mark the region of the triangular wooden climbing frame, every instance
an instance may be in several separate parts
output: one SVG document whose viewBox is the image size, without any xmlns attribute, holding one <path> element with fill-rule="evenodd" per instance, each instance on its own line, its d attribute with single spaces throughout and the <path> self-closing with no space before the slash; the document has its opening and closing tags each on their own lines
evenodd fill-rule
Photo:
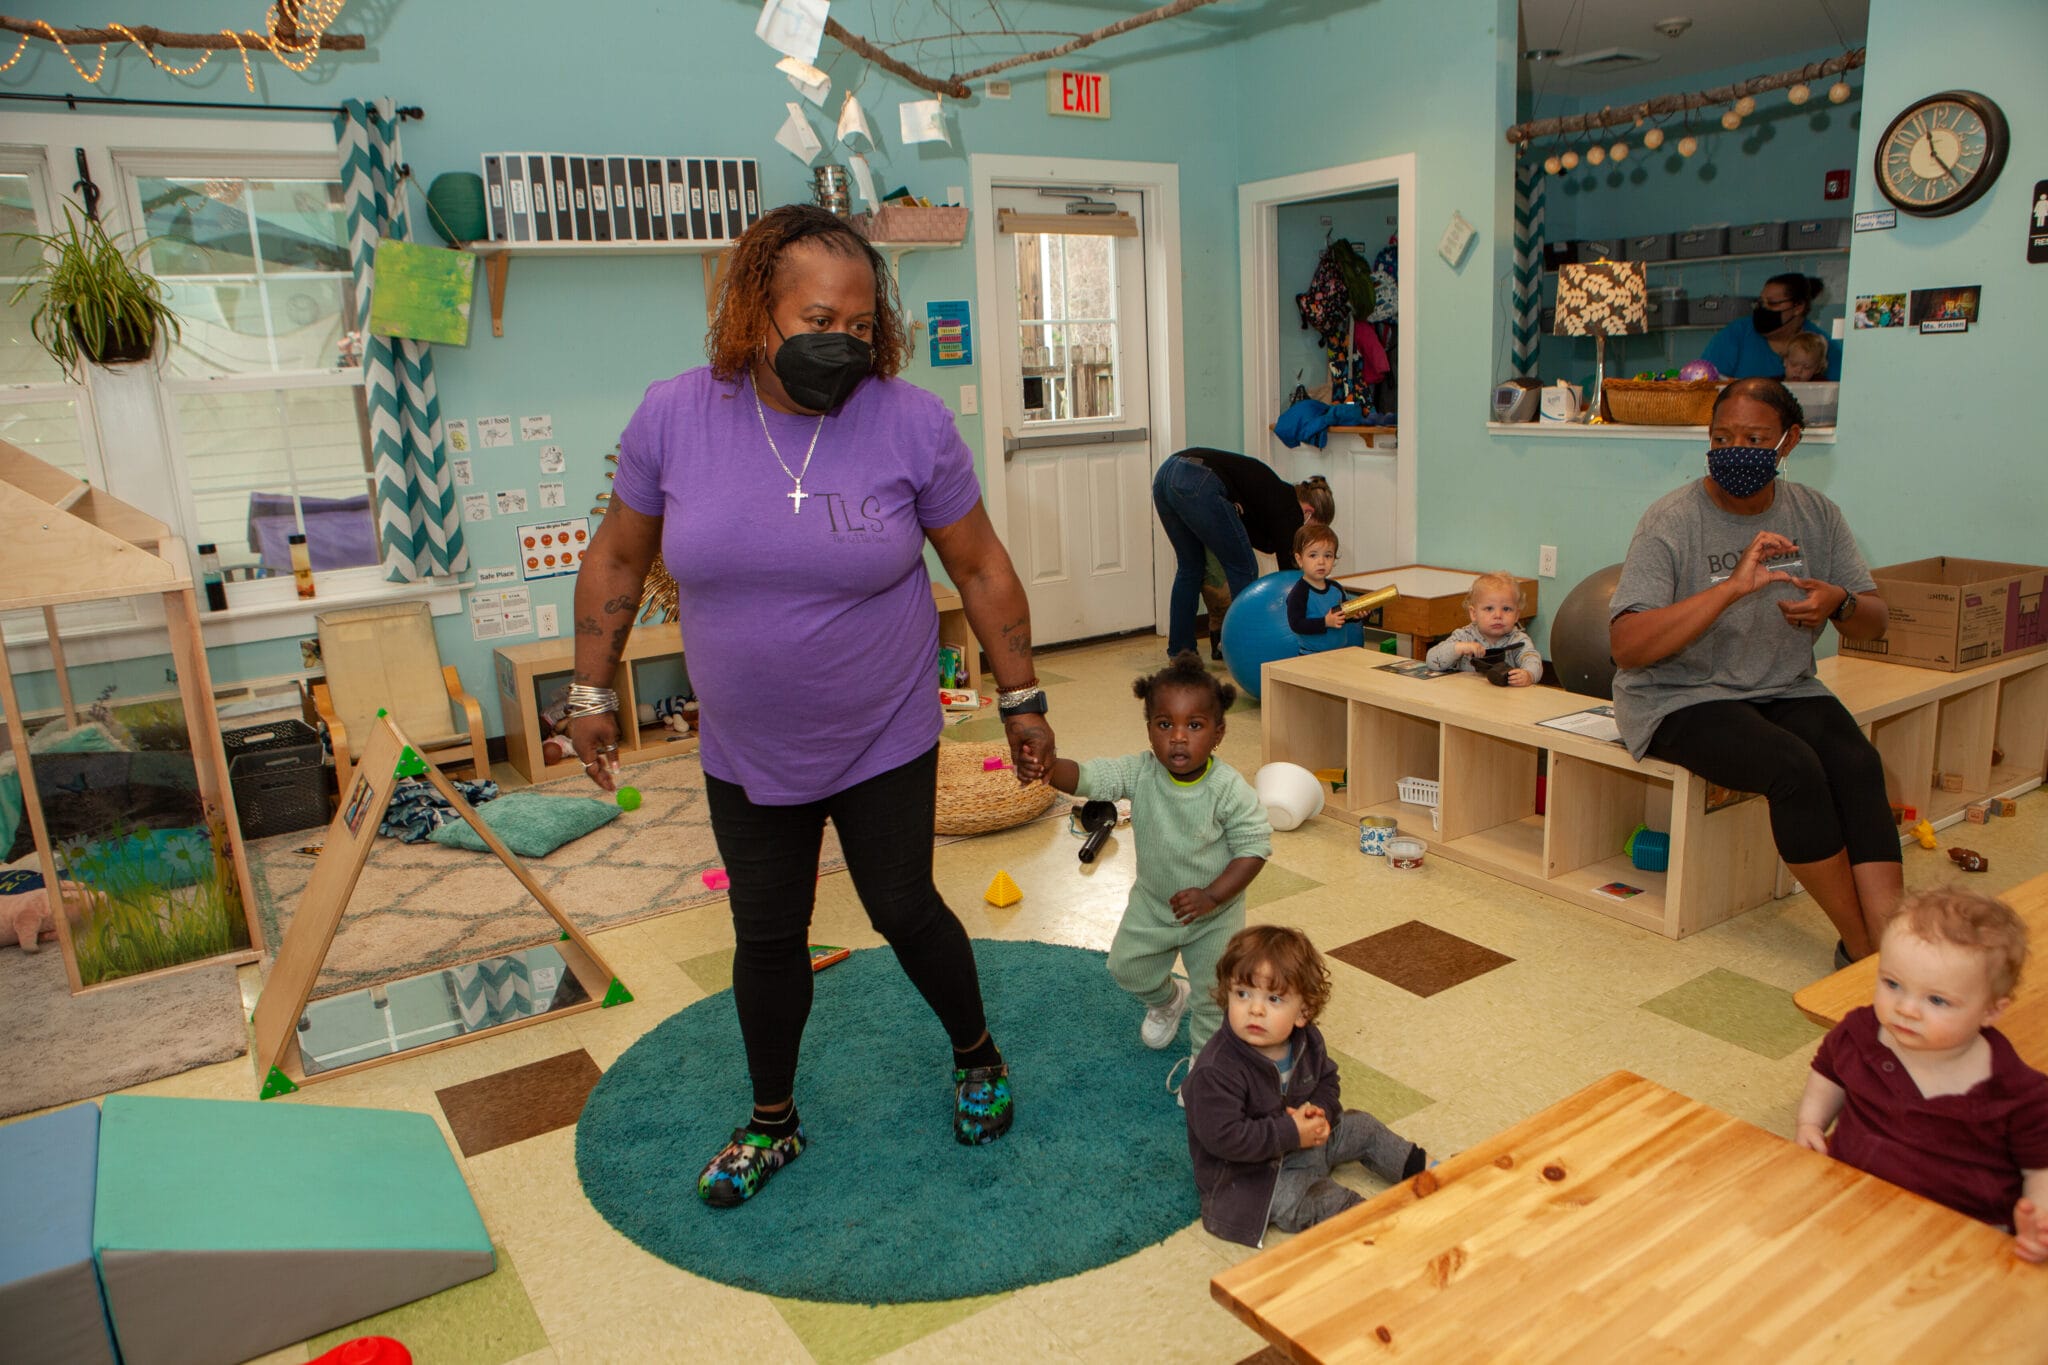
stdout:
<svg viewBox="0 0 2048 1365">
<path fill-rule="evenodd" d="M 323 1080 L 537 1022 L 625 1002 L 632 998 L 590 943 L 440 770 L 421 761 L 396 724 L 380 713 L 355 768 L 355 778 L 331 826 L 254 1013 L 257 1073 L 265 1078 L 263 1098 L 312 1081 Z M 556 947 L 588 997 L 583 1002 L 463 1034 L 459 1037 L 308 1074 L 298 1047 L 298 1026 L 398 783 L 408 776 L 422 777 L 433 786 L 562 929 Z"/>
</svg>

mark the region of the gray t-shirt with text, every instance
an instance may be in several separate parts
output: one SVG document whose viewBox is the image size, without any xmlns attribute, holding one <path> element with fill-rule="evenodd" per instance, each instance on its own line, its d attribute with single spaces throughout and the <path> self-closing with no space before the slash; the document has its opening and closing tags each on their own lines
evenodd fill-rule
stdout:
<svg viewBox="0 0 2048 1365">
<path fill-rule="evenodd" d="M 1630 611 L 1662 608 L 1706 590 L 1728 577 L 1755 536 L 1766 530 L 1783 535 L 1798 546 L 1803 566 L 1785 566 L 1796 577 L 1816 579 L 1860 594 L 1876 586 L 1837 505 L 1818 491 L 1780 479 L 1771 507 L 1755 515 L 1738 515 L 1719 508 L 1698 479 L 1652 504 L 1638 524 L 1611 603 L 1610 620 Z M 1766 700 L 1828 694 L 1815 675 L 1814 647 L 1820 633 L 1787 623 L 1777 604 L 1803 596 L 1803 589 L 1776 582 L 1733 603 L 1692 645 L 1647 667 L 1618 669 L 1612 685 L 1616 722 L 1631 755 L 1642 758 L 1661 720 L 1679 709 L 1714 700 Z"/>
</svg>

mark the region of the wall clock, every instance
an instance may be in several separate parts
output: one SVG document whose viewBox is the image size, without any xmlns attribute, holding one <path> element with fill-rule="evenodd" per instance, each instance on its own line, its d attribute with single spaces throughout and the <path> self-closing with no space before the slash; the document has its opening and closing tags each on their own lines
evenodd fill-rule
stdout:
<svg viewBox="0 0 2048 1365">
<path fill-rule="evenodd" d="M 1913 215 L 1932 217 L 1953 213 L 1976 201 L 1991 187 L 2005 164 L 2009 139 L 2006 119 L 1994 101 L 1973 91 L 1952 90 L 1924 97 L 1907 107 L 1889 125 L 1877 145 L 1875 169 L 1879 189 L 1892 204 Z"/>
</svg>

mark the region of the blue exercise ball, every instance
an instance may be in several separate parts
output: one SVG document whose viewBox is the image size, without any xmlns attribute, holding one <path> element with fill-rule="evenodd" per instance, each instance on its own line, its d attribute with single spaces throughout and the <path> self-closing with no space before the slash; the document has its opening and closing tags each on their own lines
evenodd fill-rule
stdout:
<svg viewBox="0 0 2048 1365">
<path fill-rule="evenodd" d="M 1287 623 L 1286 596 L 1302 575 L 1297 569 L 1273 573 L 1257 579 L 1233 599 L 1222 625 L 1222 648 L 1227 669 L 1241 691 L 1255 699 L 1260 698 L 1261 670 L 1265 663 L 1295 657 L 1301 653 L 1300 640 Z M 1363 645 L 1363 627 L 1354 621 L 1343 628 L 1344 642 L 1348 645 Z"/>
</svg>

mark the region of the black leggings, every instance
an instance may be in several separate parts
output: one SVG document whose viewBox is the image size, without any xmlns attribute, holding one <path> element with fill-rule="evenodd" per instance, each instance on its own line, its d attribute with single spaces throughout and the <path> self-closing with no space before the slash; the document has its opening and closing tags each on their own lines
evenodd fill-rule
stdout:
<svg viewBox="0 0 2048 1365">
<path fill-rule="evenodd" d="M 986 1027 L 976 965 L 967 932 L 939 895 L 932 878 L 937 747 L 920 757 L 820 800 L 800 805 L 758 805 L 749 800 L 742 786 L 705 774 L 713 833 L 728 876 L 736 945 L 732 985 L 756 1104 L 777 1105 L 792 1097 L 801 1037 L 812 1005 L 813 978 L 808 948 L 824 822 L 833 819 L 854 884 L 874 928 L 889 942 L 907 975 L 933 1009 L 956 1049 L 965 1050 L 979 1042 Z"/>
<path fill-rule="evenodd" d="M 1767 797 L 1775 845 L 1787 864 L 1820 863 L 1846 848 L 1851 864 L 1902 861 L 1898 833 L 1891 815 L 1880 757 L 1841 702 L 1831 695 L 1750 702 L 1723 700 L 1700 703 L 1665 716 L 1648 745 L 1649 756 L 1687 768 L 1714 783 Z"/>
</svg>

